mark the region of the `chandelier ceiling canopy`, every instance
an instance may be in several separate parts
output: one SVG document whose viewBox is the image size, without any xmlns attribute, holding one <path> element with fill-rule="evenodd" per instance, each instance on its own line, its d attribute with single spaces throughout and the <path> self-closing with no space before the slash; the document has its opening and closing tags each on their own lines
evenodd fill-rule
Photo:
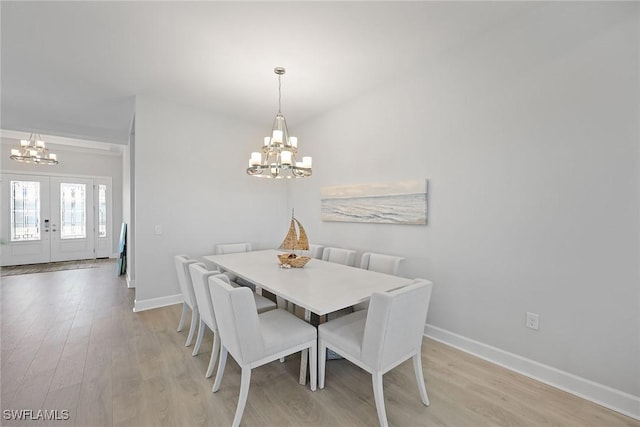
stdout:
<svg viewBox="0 0 640 427">
<path fill-rule="evenodd" d="M 257 177 L 279 179 L 301 178 L 310 176 L 312 173 L 312 157 L 301 157 L 301 161 L 297 161 L 298 157 L 298 140 L 294 135 L 290 137 L 285 118 L 281 111 L 281 76 L 287 71 L 282 67 L 275 67 L 274 72 L 278 77 L 278 111 L 273 122 L 271 135 L 264 138 L 263 144 L 261 152 L 252 152 L 249 161 L 249 166 L 246 171 L 249 175 Z"/>
<path fill-rule="evenodd" d="M 29 140 L 20 140 L 20 147 L 16 149 L 11 149 L 11 153 L 10 158 L 17 161 L 25 163 L 40 164 L 51 165 L 59 163 L 56 154 L 52 153 L 45 147 L 45 143 L 42 139 L 39 134 L 32 133 L 29 138 Z"/>
</svg>

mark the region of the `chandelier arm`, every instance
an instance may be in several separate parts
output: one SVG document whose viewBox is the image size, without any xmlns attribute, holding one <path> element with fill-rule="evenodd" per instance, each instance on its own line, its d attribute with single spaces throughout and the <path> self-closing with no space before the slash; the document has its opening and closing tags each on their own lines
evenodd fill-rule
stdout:
<svg viewBox="0 0 640 427">
<path fill-rule="evenodd" d="M 286 73 L 284 67 L 277 67 L 273 70 L 278 77 L 278 112 L 274 120 L 272 128 L 272 136 L 265 137 L 260 152 L 252 152 L 249 161 L 249 166 L 246 170 L 246 173 L 251 176 L 276 179 L 285 179 L 305 177 L 311 176 L 311 157 L 303 157 L 301 162 L 297 161 L 296 154 L 298 154 L 297 139 L 293 140 L 294 137 L 290 137 L 287 123 L 281 111 L 282 97 L 282 81 L 281 76 Z"/>
<path fill-rule="evenodd" d="M 19 148 L 11 150 L 10 158 L 16 161 L 31 164 L 39 164 L 52 165 L 60 163 L 58 162 L 56 154 L 52 153 L 46 148 L 45 143 L 42 139 L 39 134 L 31 133 L 28 140 L 21 140 Z M 21 141 L 25 141 L 27 144 L 23 146 Z M 41 141 L 41 145 L 37 143 Z"/>
</svg>

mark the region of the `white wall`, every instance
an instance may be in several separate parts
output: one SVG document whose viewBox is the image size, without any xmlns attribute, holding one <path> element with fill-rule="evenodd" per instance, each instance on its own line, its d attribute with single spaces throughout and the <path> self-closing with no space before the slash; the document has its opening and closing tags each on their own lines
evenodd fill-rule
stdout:
<svg viewBox="0 0 640 427">
<path fill-rule="evenodd" d="M 17 162 L 9 159 L 11 149 L 19 146 L 19 139 L 2 138 L 1 150 L 2 172 L 27 172 L 32 173 L 36 172 L 43 175 L 54 175 L 58 174 L 80 176 L 112 177 L 112 237 L 112 254 L 117 251 L 119 236 L 120 225 L 122 221 L 122 156 L 111 151 L 91 150 L 86 149 L 79 151 L 69 146 L 48 144 L 48 148 L 57 154 L 59 165 L 36 165 Z"/>
<path fill-rule="evenodd" d="M 390 83 L 310 122 L 295 125 L 302 151 L 314 157 L 314 176 L 307 181 L 291 182 L 288 197 L 312 242 L 406 256 L 405 276 L 430 278 L 435 283 L 428 324 L 632 395 L 640 396 L 639 157 L 639 37 L 638 3 L 560 3 L 537 7 L 525 21 L 508 22 L 488 34 L 433 61 L 389 78 Z M 378 225 L 320 222 L 320 190 L 322 186 L 429 178 L 429 217 L 427 226 Z M 524 327 L 525 311 L 540 314 L 540 329 L 537 333 Z"/>
<path fill-rule="evenodd" d="M 135 278 L 137 309 L 172 301 L 171 296 L 179 294 L 173 258 L 177 254 L 184 253 L 195 257 L 212 254 L 215 243 L 251 241 L 255 249 L 270 248 L 278 245 L 288 228 L 285 182 L 256 179 L 245 174 L 250 152 L 261 146 L 262 135 L 269 130 L 270 118 L 266 116 L 264 125 L 256 126 L 209 112 L 194 109 L 147 97 L 137 97 L 136 102 L 135 135 Z M 155 235 L 155 226 L 161 226 L 162 235 Z"/>
<path fill-rule="evenodd" d="M 134 250 L 135 244 L 134 234 L 135 226 L 134 217 L 135 219 L 135 191 L 134 178 L 135 163 L 134 158 L 135 136 L 132 124 L 132 129 L 129 140 L 129 144 L 124 148 L 122 157 L 123 179 L 122 197 L 123 211 L 123 222 L 127 224 L 126 239 L 126 275 L 128 287 L 135 287 L 135 254 Z"/>
</svg>

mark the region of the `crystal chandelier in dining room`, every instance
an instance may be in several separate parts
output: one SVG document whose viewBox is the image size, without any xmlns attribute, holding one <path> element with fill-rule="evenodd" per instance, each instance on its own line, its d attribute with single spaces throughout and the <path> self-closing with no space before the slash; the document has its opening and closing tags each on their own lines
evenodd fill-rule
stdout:
<svg viewBox="0 0 640 427">
<path fill-rule="evenodd" d="M 28 140 L 20 139 L 20 147 L 17 149 L 11 149 L 11 153 L 10 158 L 17 161 L 25 163 L 51 165 L 59 163 L 56 154 L 52 153 L 45 147 L 45 143 L 42 139 L 39 134 L 30 133 L 31 134 Z"/>
<path fill-rule="evenodd" d="M 273 123 L 271 136 L 264 137 L 263 146 L 261 152 L 252 152 L 249 161 L 249 166 L 246 171 L 249 175 L 257 177 L 279 179 L 288 178 L 298 178 L 307 177 L 312 174 L 312 157 L 302 157 L 301 161 L 297 161 L 298 147 L 298 142 L 296 136 L 289 136 L 288 130 L 285 118 L 281 111 L 281 76 L 286 73 L 284 67 L 277 67 L 273 70 L 278 77 L 278 111 Z"/>
</svg>

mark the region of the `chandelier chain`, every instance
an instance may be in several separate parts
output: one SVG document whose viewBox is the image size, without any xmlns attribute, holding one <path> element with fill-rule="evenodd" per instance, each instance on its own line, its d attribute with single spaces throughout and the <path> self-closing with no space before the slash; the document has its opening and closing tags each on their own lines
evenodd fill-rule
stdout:
<svg viewBox="0 0 640 427">
<path fill-rule="evenodd" d="M 282 75 L 278 74 L 278 112 L 280 115 L 281 111 L 281 76 Z"/>
</svg>

